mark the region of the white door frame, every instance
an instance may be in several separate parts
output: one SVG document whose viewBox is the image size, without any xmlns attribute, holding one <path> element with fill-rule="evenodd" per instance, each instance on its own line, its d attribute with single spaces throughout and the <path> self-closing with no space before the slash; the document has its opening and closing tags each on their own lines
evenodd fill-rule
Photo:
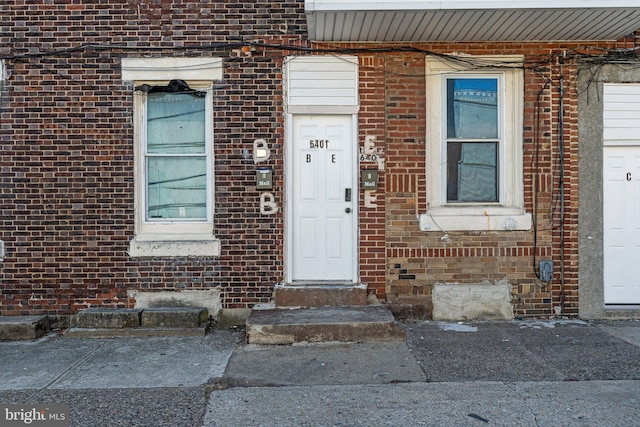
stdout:
<svg viewBox="0 0 640 427">
<path fill-rule="evenodd" d="M 293 122 L 294 114 L 288 112 L 285 116 L 285 143 L 284 152 L 285 163 L 284 167 L 285 175 L 285 243 L 285 274 L 284 281 L 288 284 L 296 283 L 292 281 L 293 263 L 292 249 L 293 229 L 293 204 L 292 200 L 293 188 L 293 184 L 292 180 L 294 156 L 291 155 L 294 135 Z M 352 128 L 352 179 L 353 183 L 352 190 L 352 195 L 353 205 L 351 218 L 352 224 L 352 272 L 350 280 L 351 283 L 359 283 L 359 183 L 358 179 L 359 175 L 358 163 L 358 131 L 357 126 L 358 118 L 358 114 L 343 114 L 346 116 L 351 116 Z M 326 114 L 320 113 L 301 113 L 305 115 L 342 115 L 338 112 L 328 112 L 327 110 Z"/>
</svg>

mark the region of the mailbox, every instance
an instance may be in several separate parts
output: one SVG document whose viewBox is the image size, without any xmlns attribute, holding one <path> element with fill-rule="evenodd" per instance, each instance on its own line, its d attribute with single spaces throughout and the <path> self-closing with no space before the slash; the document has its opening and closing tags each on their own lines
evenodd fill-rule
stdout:
<svg viewBox="0 0 640 427">
<path fill-rule="evenodd" d="M 378 170 L 361 170 L 361 188 L 366 191 L 377 190 L 378 186 Z"/>
<path fill-rule="evenodd" d="M 256 171 L 256 188 L 259 190 L 269 190 L 273 189 L 273 174 L 271 168 L 257 168 Z"/>
</svg>

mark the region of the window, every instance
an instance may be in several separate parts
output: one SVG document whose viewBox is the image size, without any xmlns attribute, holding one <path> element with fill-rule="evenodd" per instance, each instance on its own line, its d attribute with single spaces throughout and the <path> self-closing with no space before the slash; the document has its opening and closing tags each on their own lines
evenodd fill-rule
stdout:
<svg viewBox="0 0 640 427">
<path fill-rule="evenodd" d="M 178 63 L 161 58 L 151 58 L 123 60 L 123 78 L 130 77 L 134 84 L 135 208 L 135 225 L 136 235 L 130 244 L 130 255 L 134 257 L 167 256 L 216 256 L 220 254 L 219 242 L 213 235 L 214 198 L 213 153 L 213 82 L 209 79 L 221 76 L 211 64 L 215 64 L 210 57 L 204 62 L 188 58 Z M 179 77 L 192 77 L 194 80 L 184 80 Z"/>
<path fill-rule="evenodd" d="M 441 58 L 427 58 L 427 196 L 428 208 L 426 213 L 420 216 L 420 226 L 423 231 L 475 230 L 525 230 L 531 228 L 531 216 L 523 211 L 522 156 L 522 121 L 523 97 L 521 57 L 477 57 L 465 56 L 462 62 L 449 62 Z"/>
<path fill-rule="evenodd" d="M 498 78 L 446 78 L 446 119 L 447 127 L 446 142 L 447 176 L 447 203 L 463 202 L 498 202 L 498 156 L 500 141 L 498 121 Z"/>
<path fill-rule="evenodd" d="M 143 189 L 145 193 L 145 221 L 151 223 L 169 220 L 192 221 L 206 221 L 210 207 L 207 166 L 208 138 L 206 137 L 207 119 L 205 112 L 206 108 L 207 92 L 191 90 L 183 81 L 173 80 L 168 86 L 152 87 L 146 94 L 146 132 L 142 142 L 144 146 L 144 173 L 146 181 Z"/>
</svg>

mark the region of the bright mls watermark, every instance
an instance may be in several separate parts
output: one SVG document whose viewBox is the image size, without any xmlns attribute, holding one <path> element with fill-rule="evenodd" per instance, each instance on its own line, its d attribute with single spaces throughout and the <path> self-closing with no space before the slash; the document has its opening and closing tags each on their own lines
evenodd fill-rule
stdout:
<svg viewBox="0 0 640 427">
<path fill-rule="evenodd" d="M 0 427 L 28 426 L 41 427 L 69 427 L 70 423 L 69 405 L 56 404 L 54 405 L 32 405 L 0 404 Z"/>
</svg>

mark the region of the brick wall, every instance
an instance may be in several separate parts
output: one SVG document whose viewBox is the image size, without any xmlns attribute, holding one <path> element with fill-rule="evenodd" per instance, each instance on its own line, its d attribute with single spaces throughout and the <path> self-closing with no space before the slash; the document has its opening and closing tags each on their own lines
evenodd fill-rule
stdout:
<svg viewBox="0 0 640 427">
<path fill-rule="evenodd" d="M 1 266 L 0 315 L 42 313 L 67 314 L 91 305 L 120 307 L 132 305 L 126 290 L 206 289 L 219 286 L 225 308 L 247 308 L 270 299 L 273 285 L 284 278 L 284 142 L 282 59 L 312 45 L 323 48 L 359 48 L 360 78 L 359 148 L 371 136 L 385 158 L 374 207 L 367 207 L 360 191 L 360 277 L 374 294 L 391 302 L 429 307 L 434 283 L 474 283 L 505 280 L 514 285 L 513 300 L 518 317 L 548 315 L 564 304 L 564 314 L 577 315 L 577 241 L 578 181 L 576 65 L 563 54 L 581 46 L 568 43 L 445 43 L 413 45 L 415 49 L 445 53 L 526 55 L 523 154 L 525 210 L 534 214 L 536 231 L 420 232 L 417 215 L 426 211 L 426 117 L 425 52 L 394 50 L 394 44 L 370 53 L 371 44 L 310 44 L 306 39 L 303 1 L 206 2 L 161 0 L 146 2 L 120 0 L 90 4 L 68 0 L 40 3 L 12 0 L 0 6 L 0 52 L 11 75 L 1 89 L 0 222 L 6 254 Z M 216 258 L 133 259 L 128 256 L 129 241 L 133 236 L 133 87 L 120 78 L 120 58 L 140 56 L 207 56 L 224 58 L 224 79 L 216 84 L 214 97 L 215 191 L 215 233 L 221 242 L 222 254 Z M 274 169 L 276 202 L 282 207 L 277 215 L 260 215 L 251 154 L 252 144 L 257 137 L 267 139 L 273 154 L 266 165 Z M 557 277 L 550 285 L 539 282 L 535 273 L 539 259 L 554 259 Z M 560 75 L 564 76 L 564 129 L 559 137 Z M 561 142 L 564 148 L 564 181 L 559 175 Z M 564 210 L 560 198 L 560 186 L 564 186 Z M 378 168 L 369 162 L 361 168 Z"/>
<path fill-rule="evenodd" d="M 120 307 L 132 305 L 126 290 L 203 289 L 220 286 L 224 307 L 247 307 L 270 299 L 273 285 L 282 279 L 283 215 L 264 216 L 259 213 L 259 193 L 255 188 L 255 167 L 250 155 L 253 141 L 262 137 L 270 143 L 278 203 L 282 204 L 283 177 L 282 62 L 283 52 L 256 48 L 251 52 L 241 52 L 242 42 L 306 46 L 302 1 L 209 2 L 191 1 L 139 1 L 80 2 L 74 1 L 36 2 L 12 0 L 2 4 L 0 48 L 11 76 L 3 86 L 0 106 L 2 118 L 1 229 L 6 252 L 1 275 L 0 314 L 13 315 L 34 313 L 67 314 L 91 305 Z M 133 236 L 133 87 L 120 79 L 120 58 L 140 56 L 211 56 L 224 58 L 224 80 L 217 82 L 214 96 L 215 182 L 215 234 L 221 239 L 222 255 L 217 258 L 134 259 L 128 256 L 129 241 Z"/>
<path fill-rule="evenodd" d="M 477 43 L 438 43 L 413 46 L 428 51 L 443 53 L 457 52 L 473 55 L 502 54 L 523 54 L 526 59 L 525 79 L 523 169 L 525 209 L 534 215 L 537 231 L 445 232 L 419 232 L 418 214 L 426 212 L 426 189 L 425 136 L 426 132 L 425 57 L 423 53 L 381 53 L 374 59 L 361 57 L 361 67 L 375 63 L 375 72 L 368 68 L 361 72 L 361 90 L 367 89 L 366 96 L 361 96 L 360 135 L 372 133 L 382 134 L 386 155 L 386 169 L 384 173 L 385 199 L 385 293 L 389 302 L 421 306 L 428 316 L 431 308 L 431 289 L 435 283 L 465 283 L 498 282 L 505 279 L 513 285 L 513 300 L 516 316 L 540 316 L 557 314 L 561 306 L 565 315 L 577 315 L 577 130 L 576 89 L 571 84 L 578 69 L 570 64 L 560 67 L 558 60 L 566 50 L 576 47 L 569 44 Z M 564 105 L 564 219 L 561 218 L 559 156 L 559 80 L 562 72 L 565 88 Z M 538 280 L 536 272 L 541 258 L 555 261 L 555 279 L 549 285 Z M 381 102 L 384 102 L 384 122 L 380 120 Z M 365 212 L 363 222 L 372 214 Z"/>
<path fill-rule="evenodd" d="M 378 170 L 379 176 L 378 189 L 371 194 L 375 196 L 375 208 L 365 207 L 364 200 L 364 192 L 360 191 L 360 274 L 362 282 L 367 284 L 370 293 L 374 293 L 380 299 L 385 299 L 385 267 L 386 229 L 385 210 L 386 202 L 385 193 L 386 173 L 374 162 L 360 162 L 361 169 L 371 169 Z M 375 138 L 376 153 L 380 149 L 385 157 L 386 137 L 385 121 L 386 109 L 384 97 L 379 96 L 385 91 L 384 80 L 384 58 L 372 55 L 362 55 L 359 59 L 359 94 L 362 107 L 359 113 L 359 121 L 358 126 L 360 152 L 365 148 L 363 142 L 367 137 Z"/>
</svg>

